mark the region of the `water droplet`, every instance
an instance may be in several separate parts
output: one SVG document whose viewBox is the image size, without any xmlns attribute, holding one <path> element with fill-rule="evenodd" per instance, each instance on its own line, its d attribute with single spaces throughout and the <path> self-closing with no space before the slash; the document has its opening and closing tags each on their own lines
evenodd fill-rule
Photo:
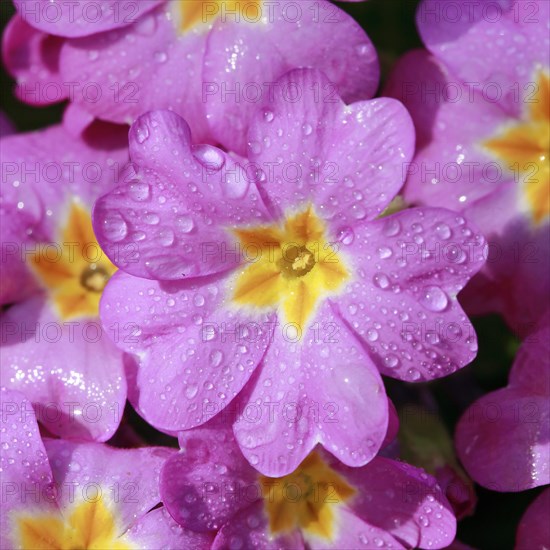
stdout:
<svg viewBox="0 0 550 550">
<path fill-rule="evenodd" d="M 373 278 L 374 285 L 378 287 L 378 288 L 385 289 L 389 287 L 390 283 L 388 276 L 382 273 L 377 273 Z"/>
<path fill-rule="evenodd" d="M 155 52 L 154 55 L 154 59 L 157 63 L 161 64 L 166 62 L 168 58 L 168 54 L 167 56 L 166 52 Z"/>
<path fill-rule="evenodd" d="M 181 216 L 177 218 L 177 225 L 180 230 L 184 233 L 189 233 L 193 230 L 194 226 L 194 222 L 192 218 L 188 216 Z"/>
<path fill-rule="evenodd" d="M 136 130 L 136 136 L 138 143 L 142 144 L 148 139 L 150 135 L 148 125 L 143 121 L 139 121 Z"/>
<path fill-rule="evenodd" d="M 444 291 L 440 288 L 436 286 L 428 286 L 423 289 L 419 300 L 422 305 L 427 309 L 434 312 L 438 312 L 442 311 L 446 308 L 448 304 L 448 300 L 447 296 Z"/>
<path fill-rule="evenodd" d="M 191 399 L 195 397 L 197 395 L 198 391 L 198 386 L 195 384 L 189 384 L 185 390 L 185 394 L 187 398 Z"/>
<path fill-rule="evenodd" d="M 103 230 L 107 239 L 116 242 L 123 240 L 127 236 L 128 230 L 127 225 L 125 221 L 119 213 L 109 213 L 103 222 Z"/>
<path fill-rule="evenodd" d="M 392 354 L 387 354 L 384 359 L 384 363 L 387 368 L 396 368 L 399 364 L 399 359 L 396 355 Z"/>
<path fill-rule="evenodd" d="M 408 377 L 409 379 L 414 381 L 419 380 L 421 376 L 420 372 L 416 369 L 414 368 L 410 368 L 407 372 Z"/>
<path fill-rule="evenodd" d="M 441 223 L 436 226 L 435 230 L 437 234 L 441 239 L 445 240 L 450 238 L 452 233 L 450 228 L 447 224 Z"/>
<path fill-rule="evenodd" d="M 211 352 L 210 357 L 210 363 L 212 367 L 218 367 L 221 363 L 223 359 L 223 353 L 219 350 L 215 350 Z"/>
<path fill-rule="evenodd" d="M 338 240 L 344 244 L 349 245 L 353 243 L 355 236 L 354 230 L 349 227 L 345 227 L 341 229 L 340 229 L 338 233 Z"/>
<path fill-rule="evenodd" d="M 150 185 L 144 182 L 134 182 L 129 185 L 129 194 L 132 200 L 140 202 L 148 200 L 150 197 Z"/>
<path fill-rule="evenodd" d="M 369 329 L 367 332 L 367 338 L 370 342 L 374 342 L 378 340 L 379 335 L 377 330 L 375 329 Z"/>
<path fill-rule="evenodd" d="M 401 227 L 400 222 L 396 219 L 392 218 L 388 218 L 384 226 L 383 231 L 384 235 L 389 237 L 398 235 L 401 231 Z"/>
<path fill-rule="evenodd" d="M 378 249 L 379 257 L 382 259 L 386 259 L 391 257 L 393 253 L 392 249 L 388 247 L 381 247 Z"/>
<path fill-rule="evenodd" d="M 159 241 L 162 245 L 167 247 L 172 245 L 174 243 L 175 237 L 174 232 L 170 229 L 164 229 L 158 234 Z"/>
</svg>

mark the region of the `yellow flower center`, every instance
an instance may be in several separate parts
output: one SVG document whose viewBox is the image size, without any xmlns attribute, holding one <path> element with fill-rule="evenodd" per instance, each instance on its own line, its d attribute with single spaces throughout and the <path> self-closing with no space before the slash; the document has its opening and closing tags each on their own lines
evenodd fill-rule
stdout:
<svg viewBox="0 0 550 550">
<path fill-rule="evenodd" d="M 61 318 L 65 320 L 80 317 L 94 317 L 98 315 L 99 303 L 103 289 L 116 269 L 101 249 L 95 238 L 89 213 L 80 205 L 73 202 L 64 228 L 57 243 L 40 243 L 28 258 L 29 264 L 39 282 L 47 291 Z"/>
<path fill-rule="evenodd" d="M 337 507 L 351 498 L 357 492 L 346 480 L 329 467 L 317 453 L 313 452 L 306 458 L 294 472 L 281 478 L 270 478 L 260 475 L 260 483 L 264 500 L 264 505 L 269 521 L 269 527 L 272 535 L 277 536 L 289 533 L 300 528 L 305 536 L 310 535 L 327 540 L 333 540 L 335 535 L 335 526 Z"/>
<path fill-rule="evenodd" d="M 315 309 L 320 300 L 340 291 L 350 275 L 338 252 L 336 243 L 329 243 L 326 239 L 326 230 L 324 224 L 316 214 L 310 205 L 303 212 L 286 218 L 283 225 L 268 225 L 247 229 L 234 230 L 245 258 L 252 259 L 237 274 L 234 283 L 232 300 L 236 305 L 260 308 L 272 308 L 281 307 L 284 320 L 295 325 L 300 337 L 304 333 Z"/>
<path fill-rule="evenodd" d="M 172 5 L 173 6 L 172 13 L 176 24 L 179 31 L 184 34 L 191 30 L 203 28 L 206 29 L 214 23 L 216 19 L 221 18 L 223 22 L 235 22 L 239 23 L 252 22 L 258 22 L 262 16 L 262 0 L 173 0 Z"/>
<path fill-rule="evenodd" d="M 130 550 L 135 547 L 117 535 L 117 527 L 113 513 L 106 505 L 101 497 L 93 500 L 86 501 L 76 505 L 65 521 L 59 514 L 39 514 L 23 513 L 15 517 L 17 547 L 32 550 Z"/>
<path fill-rule="evenodd" d="M 525 198 L 533 219 L 536 224 L 543 222 L 550 214 L 550 75 L 540 70 L 534 94 L 530 97 L 524 120 L 505 129 L 498 135 L 484 142 L 484 146 L 495 156 L 505 163 L 507 168 L 511 170 L 521 178 Z"/>
</svg>

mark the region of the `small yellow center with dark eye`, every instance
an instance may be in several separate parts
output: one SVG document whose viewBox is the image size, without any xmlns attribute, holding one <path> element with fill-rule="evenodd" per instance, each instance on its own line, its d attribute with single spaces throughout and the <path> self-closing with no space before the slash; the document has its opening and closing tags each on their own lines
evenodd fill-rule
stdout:
<svg viewBox="0 0 550 550">
<path fill-rule="evenodd" d="M 88 291 L 93 292 L 101 293 L 104 289 L 110 277 L 110 275 L 106 269 L 95 263 L 93 263 L 82 272 L 80 279 L 81 286 Z"/>
<path fill-rule="evenodd" d="M 282 274 L 288 277 L 302 277 L 311 271 L 315 265 L 314 253 L 309 250 L 304 246 L 292 245 L 282 252 L 282 257 L 279 262 Z"/>
<path fill-rule="evenodd" d="M 262 17 L 262 7 L 263 0 L 172 0 L 172 14 L 178 29 L 180 33 L 184 34 L 192 30 L 206 29 L 219 19 L 223 22 L 234 22 L 240 24 L 260 21 Z"/>
<path fill-rule="evenodd" d="M 483 144 L 491 153 L 505 164 L 505 168 L 512 171 L 520 177 L 524 198 L 535 224 L 539 224 L 547 219 L 550 214 L 550 76 L 548 72 L 540 71 L 538 75 L 534 94 L 529 99 L 523 120 L 505 128 L 498 135 L 486 140 Z"/>
<path fill-rule="evenodd" d="M 278 536 L 300 529 L 305 536 L 311 535 L 326 540 L 333 540 L 335 535 L 335 525 L 338 506 L 346 502 L 357 492 L 345 479 L 330 468 L 317 453 L 313 452 L 306 458 L 294 472 L 281 478 L 271 478 L 260 476 L 260 484 L 264 500 L 264 507 L 268 517 L 271 534 Z"/>
<path fill-rule="evenodd" d="M 68 511 L 64 519 L 60 514 L 50 513 L 35 513 L 25 512 L 13 515 L 15 527 L 13 534 L 16 543 L 13 547 L 36 550 L 129 550 L 136 548 L 125 537 L 121 537 L 115 518 L 115 514 L 109 509 L 102 497 L 77 504 Z"/>
<path fill-rule="evenodd" d="M 261 308 L 278 308 L 286 322 L 297 325 L 299 336 L 303 336 L 314 311 L 321 300 L 340 291 L 350 276 L 349 272 L 338 250 L 337 243 L 328 242 L 325 225 L 309 205 L 305 210 L 298 214 L 287 216 L 283 223 L 244 229 L 232 230 L 238 239 L 244 258 L 254 256 L 254 261 L 248 261 L 235 277 L 232 295 L 232 301 L 237 305 Z"/>
<path fill-rule="evenodd" d="M 66 224 L 55 243 L 40 243 L 28 258 L 29 264 L 41 286 L 46 290 L 60 317 L 64 320 L 81 317 L 97 317 L 101 295 L 108 281 L 116 269 L 101 249 L 95 237 L 89 213 L 80 204 L 72 202 Z"/>
</svg>

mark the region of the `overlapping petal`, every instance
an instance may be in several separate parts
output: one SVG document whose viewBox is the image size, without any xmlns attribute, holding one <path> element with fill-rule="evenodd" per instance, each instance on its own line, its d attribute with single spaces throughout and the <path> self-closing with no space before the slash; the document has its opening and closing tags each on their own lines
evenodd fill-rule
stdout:
<svg viewBox="0 0 550 550">
<path fill-rule="evenodd" d="M 318 102 L 332 102 L 340 95 L 347 103 L 372 98 L 378 85 L 379 71 L 376 52 L 370 40 L 356 22 L 343 11 L 325 0 L 318 2 L 307 0 L 297 3 L 284 1 L 264 6 L 261 22 L 236 24 L 230 19 L 217 21 L 208 38 L 204 67 L 202 96 L 214 137 L 226 147 L 244 155 L 247 148 L 246 135 L 248 126 L 258 108 L 275 93 L 286 92 L 285 84 L 277 81 L 286 72 L 296 68 L 307 67 L 319 69 L 327 75 L 328 80 L 311 90 L 303 90 L 306 94 L 316 93 Z"/>
<path fill-rule="evenodd" d="M 508 386 L 483 396 L 465 411 L 457 426 L 456 433 L 456 446 L 461 460 L 470 475 L 481 485 L 497 491 L 520 491 L 550 483 L 550 359 L 548 348 L 550 326 L 546 315 L 537 331 L 529 335 L 519 351 L 511 372 Z"/>
<path fill-rule="evenodd" d="M 281 476 L 292 472 L 319 443 L 345 463 L 354 466 L 364 465 L 375 456 L 385 438 L 388 426 L 388 403 L 380 376 L 360 343 L 328 302 L 324 302 L 300 343 L 295 340 L 294 327 L 280 323 L 274 330 L 273 340 L 258 370 L 239 399 L 240 414 L 233 428 L 242 451 L 253 466 L 267 476 Z"/>
<path fill-rule="evenodd" d="M 238 265 L 241 260 L 234 238 L 225 227 L 231 224 L 252 222 L 261 223 L 269 218 L 253 182 L 245 170 L 219 149 L 208 146 L 192 147 L 189 126 L 177 115 L 167 111 L 156 111 L 142 116 L 132 127 L 130 134 L 130 153 L 133 168 L 118 187 L 97 201 L 94 211 L 94 228 L 100 244 L 116 265 L 136 276 L 164 280 L 175 280 L 221 272 Z"/>
<path fill-rule="evenodd" d="M 49 0 L 13 0 L 20 17 L 29 24 L 45 32 L 64 37 L 71 37 L 86 36 L 108 30 L 126 26 L 157 6 L 162 0 L 141 0 L 137 2 L 126 0 L 96 0 L 71 3 L 58 0 L 53 2 Z"/>
<path fill-rule="evenodd" d="M 98 321 L 91 318 L 65 321 L 57 315 L 50 304 L 40 295 L 13 306 L 1 316 L 2 345 L 0 349 L 3 383 L 12 389 L 21 391 L 35 406 L 38 419 L 52 433 L 75 439 L 106 441 L 114 434 L 120 422 L 126 399 L 126 384 L 122 362 L 122 354 L 105 334 Z"/>
<path fill-rule="evenodd" d="M 312 202 L 330 224 L 334 233 L 342 228 L 375 218 L 390 202 L 398 192 L 406 176 L 406 163 L 411 160 L 414 147 L 414 132 L 409 116 L 400 103 L 390 99 L 377 99 L 346 106 L 334 92 L 327 78 L 318 71 L 296 70 L 288 73 L 278 81 L 273 93 L 255 113 L 248 137 L 248 159 L 263 172 L 260 178 L 262 192 L 268 196 L 269 205 L 274 213 L 279 216 L 287 209 Z"/>
<path fill-rule="evenodd" d="M 69 93 L 69 88 L 65 86 L 59 71 L 59 54 L 64 40 L 58 37 L 49 35 L 31 26 L 20 15 L 15 15 L 8 23 L 2 37 L 3 47 L 3 58 L 6 68 L 17 80 L 17 85 L 15 91 L 19 99 L 27 103 L 41 105 L 59 102 L 67 98 Z"/>
<path fill-rule="evenodd" d="M 345 293 L 334 300 L 342 315 L 363 340 L 380 371 L 386 375 L 410 381 L 428 380 L 449 374 L 469 363 L 475 357 L 477 346 L 475 331 L 457 301 L 457 295 L 466 283 L 483 265 L 487 253 L 484 240 L 473 227 L 457 214 L 444 209 L 415 208 L 403 211 L 358 227 L 340 243 L 342 251 L 355 260 L 354 280 L 347 287 Z"/>
<path fill-rule="evenodd" d="M 130 394 L 137 407 L 149 422 L 160 429 L 174 431 L 191 428 L 204 423 L 227 406 L 248 380 L 261 359 L 269 342 L 269 328 L 272 322 L 270 316 L 255 317 L 243 312 L 224 309 L 225 291 L 225 280 L 218 276 L 186 282 L 163 283 L 138 278 L 119 272 L 111 279 L 104 292 L 101 307 L 101 317 L 105 327 L 120 327 L 117 344 L 125 351 L 136 355 L 140 364 L 135 382 L 139 391 L 134 388 Z"/>
<path fill-rule="evenodd" d="M 491 81 L 500 87 L 504 96 L 503 103 L 511 113 L 518 112 L 519 104 L 514 98 L 514 84 L 529 80 L 528 67 L 541 63 L 547 65 L 550 40 L 548 31 L 550 23 L 550 4 L 544 0 L 537 0 L 530 4 L 516 0 L 499 0 L 490 4 L 474 3 L 464 0 L 456 2 L 449 0 L 424 0 L 420 5 L 417 15 L 417 25 L 423 41 L 427 48 L 439 58 L 463 81 L 482 85 Z M 484 52 L 483 56 L 478 55 L 480 51 Z"/>
</svg>

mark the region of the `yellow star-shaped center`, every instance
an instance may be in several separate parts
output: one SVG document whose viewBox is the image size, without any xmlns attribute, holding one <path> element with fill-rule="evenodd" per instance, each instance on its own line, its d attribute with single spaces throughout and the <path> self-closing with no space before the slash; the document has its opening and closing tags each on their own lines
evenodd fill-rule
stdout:
<svg viewBox="0 0 550 550">
<path fill-rule="evenodd" d="M 60 514 L 48 513 L 34 513 L 26 512 L 14 515 L 15 522 L 14 539 L 20 543 L 17 547 L 36 550 L 103 550 L 107 549 L 118 550 L 130 550 L 135 547 L 119 536 L 114 513 L 107 505 L 102 497 L 77 503 L 64 519 Z"/>
<path fill-rule="evenodd" d="M 313 452 L 302 462 L 294 472 L 281 478 L 270 478 L 260 475 L 260 484 L 264 500 L 264 505 L 269 521 L 269 528 L 272 535 L 277 536 L 290 533 L 296 529 L 301 529 L 304 535 L 309 535 L 326 540 L 333 540 L 335 535 L 335 527 L 337 507 L 350 499 L 357 492 L 346 480 L 332 469 L 317 453 Z"/>
<path fill-rule="evenodd" d="M 88 211 L 76 202 L 72 202 L 65 226 L 62 230 L 56 243 L 40 243 L 26 259 L 42 287 L 46 290 L 60 317 L 65 320 L 82 317 L 94 317 L 98 315 L 99 303 L 105 285 L 116 269 L 97 243 Z"/>
<path fill-rule="evenodd" d="M 233 285 L 232 300 L 236 305 L 260 308 L 280 308 L 286 322 L 295 324 L 299 335 L 303 335 L 320 300 L 340 291 L 350 274 L 339 253 L 336 244 L 327 241 L 325 225 L 315 212 L 312 206 L 308 206 L 303 212 L 287 217 L 282 224 L 267 225 L 251 228 L 233 230 L 244 252 L 243 257 L 252 258 L 237 274 Z"/>
<path fill-rule="evenodd" d="M 548 72 L 540 71 L 538 75 L 535 92 L 529 100 L 528 106 L 522 120 L 509 126 L 483 143 L 484 147 L 493 155 L 505 163 L 507 168 L 520 176 L 525 201 L 531 213 L 532 218 L 535 224 L 539 224 L 547 219 L 550 214 L 550 77 Z"/>
</svg>

